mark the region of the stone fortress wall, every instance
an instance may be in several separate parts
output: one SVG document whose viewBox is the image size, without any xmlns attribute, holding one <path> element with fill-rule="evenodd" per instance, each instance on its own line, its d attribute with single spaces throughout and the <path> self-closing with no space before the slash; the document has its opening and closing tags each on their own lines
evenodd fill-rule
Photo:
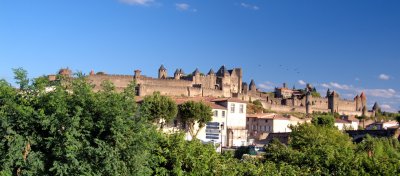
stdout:
<svg viewBox="0 0 400 176">
<path fill-rule="evenodd" d="M 87 77 L 90 82 L 95 85 L 95 90 L 100 90 L 102 82 L 107 81 L 113 82 L 118 92 L 121 91 L 129 85 L 133 80 L 137 84 L 136 93 L 139 97 L 153 94 L 153 92 L 159 92 L 163 95 L 173 96 L 190 97 L 200 96 L 209 97 L 235 97 L 243 100 L 250 101 L 260 100 L 265 108 L 272 111 L 283 112 L 299 112 L 303 113 L 322 112 L 334 112 L 347 115 L 371 115 L 366 108 L 366 98 L 365 94 L 358 95 L 352 100 L 347 100 L 341 99 L 339 95 L 334 91 L 332 92 L 328 91 L 325 97 L 312 97 L 310 94 L 311 86 L 307 85 L 305 92 L 296 92 L 297 90 L 286 88 L 286 84 L 281 88 L 275 88 L 275 94 L 261 92 L 257 88 L 253 79 L 249 85 L 243 81 L 243 73 L 241 68 L 236 68 L 229 70 L 222 66 L 216 73 L 211 69 L 207 74 L 203 74 L 197 69 L 193 72 L 189 74 L 185 74 L 182 69 L 177 69 L 172 77 L 168 77 L 167 69 L 162 65 L 158 71 L 158 78 L 149 77 L 142 75 L 140 70 L 135 70 L 133 75 L 112 75 L 101 72 L 96 74 L 92 71 Z M 61 69 L 59 74 L 71 74 L 71 71 L 67 69 Z M 276 93 L 283 91 L 289 92 L 284 95 Z M 49 75 L 49 79 L 54 77 L 54 75 Z"/>
</svg>

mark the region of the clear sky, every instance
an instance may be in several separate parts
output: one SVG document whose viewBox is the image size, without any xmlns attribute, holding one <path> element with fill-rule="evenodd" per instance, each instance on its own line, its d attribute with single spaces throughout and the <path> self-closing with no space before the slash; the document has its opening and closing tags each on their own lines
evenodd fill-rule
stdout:
<svg viewBox="0 0 400 176">
<path fill-rule="evenodd" d="M 269 91 L 285 82 L 291 87 L 301 88 L 305 82 L 313 84 L 324 96 L 327 88 L 338 91 L 342 97 L 349 99 L 362 91 L 366 92 L 370 107 L 377 100 L 384 110 L 393 111 L 400 111 L 400 0 L 241 0 L 235 1 L 219 0 L 81 0 L 0 0 L 0 77 L 13 82 L 12 68 L 22 67 L 28 70 L 30 77 L 54 73 L 61 67 L 68 67 L 75 71 L 82 71 L 87 73 L 91 70 L 119 74 L 133 74 L 134 69 L 141 69 L 145 75 L 156 76 L 159 65 L 164 63 L 171 76 L 176 68 L 183 68 L 187 74 L 197 68 L 207 73 L 211 67 L 216 71 L 221 65 L 243 68 L 244 78 L 248 83 L 253 77 L 260 88 Z"/>
</svg>

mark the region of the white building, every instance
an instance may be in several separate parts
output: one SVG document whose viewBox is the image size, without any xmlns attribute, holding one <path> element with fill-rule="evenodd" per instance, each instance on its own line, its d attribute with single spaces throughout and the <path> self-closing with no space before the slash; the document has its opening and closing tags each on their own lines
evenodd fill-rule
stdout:
<svg viewBox="0 0 400 176">
<path fill-rule="evenodd" d="M 222 146 L 226 147 L 241 146 L 246 146 L 247 144 L 247 140 L 246 117 L 246 110 L 247 102 L 236 98 L 217 98 L 219 99 L 214 99 L 210 101 L 217 103 L 215 104 L 217 104 L 227 108 L 227 115 L 224 132 L 225 133 L 227 134 L 226 139 L 227 144 Z"/>
<path fill-rule="evenodd" d="M 359 121 L 351 118 L 346 117 L 348 118 L 340 119 L 335 119 L 335 121 L 334 126 L 338 128 L 340 130 L 358 130 L 359 125 Z"/>
<path fill-rule="evenodd" d="M 246 102 L 238 99 L 232 98 L 222 98 L 200 97 L 181 97 L 177 98 L 172 98 L 178 105 L 188 101 L 202 102 L 208 105 L 212 108 L 213 116 L 211 121 L 206 124 L 204 128 L 200 129 L 196 137 L 198 139 L 206 143 L 213 143 L 223 147 L 227 147 L 242 146 L 247 145 L 246 115 Z M 186 130 L 184 124 L 177 119 L 170 123 L 164 128 L 164 132 L 171 133 L 179 131 Z M 189 132 L 186 132 L 186 139 L 191 141 L 192 137 Z"/>
<path fill-rule="evenodd" d="M 246 127 L 248 131 L 249 135 L 249 138 L 259 140 L 266 139 L 270 132 L 271 133 L 282 133 L 291 132 L 290 126 L 292 125 L 296 125 L 304 123 L 310 121 L 307 119 L 300 119 L 293 116 L 285 116 L 273 113 L 266 113 L 262 114 L 248 114 L 246 123 L 247 123 Z"/>
<path fill-rule="evenodd" d="M 366 127 L 367 130 L 385 130 L 389 128 L 398 128 L 399 126 L 398 122 L 396 121 L 389 121 L 387 122 L 376 122 L 371 124 Z"/>
</svg>

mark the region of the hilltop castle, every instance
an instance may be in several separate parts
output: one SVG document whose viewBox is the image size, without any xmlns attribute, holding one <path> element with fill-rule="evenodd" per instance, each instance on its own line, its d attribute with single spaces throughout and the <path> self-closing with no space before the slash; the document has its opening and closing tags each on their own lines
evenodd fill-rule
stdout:
<svg viewBox="0 0 400 176">
<path fill-rule="evenodd" d="M 287 88 L 285 83 L 282 88 L 275 88 L 274 94 L 262 92 L 258 90 L 253 79 L 249 85 L 243 81 L 243 72 L 241 68 L 227 69 L 224 65 L 216 72 L 211 68 L 207 74 L 202 73 L 197 69 L 188 75 L 181 69 L 176 69 L 173 76 L 169 76 L 166 68 L 162 64 L 158 70 L 158 77 L 154 78 L 142 75 L 140 70 L 135 70 L 133 75 L 112 75 L 101 72 L 95 73 L 91 71 L 87 78 L 91 83 L 95 85 L 95 90 L 99 90 L 102 82 L 107 80 L 112 82 L 115 86 L 117 91 L 121 91 L 128 86 L 130 82 L 136 81 L 136 92 L 137 96 L 143 96 L 150 95 L 157 91 L 164 95 L 179 97 L 233 97 L 248 101 L 260 100 L 265 108 L 272 111 L 285 112 L 300 112 L 304 113 L 321 112 L 329 112 L 350 115 L 363 115 L 372 116 L 374 111 L 368 112 L 366 102 L 366 96 L 363 92 L 352 100 L 342 100 L 337 92 L 328 90 L 325 97 L 317 97 L 312 95 L 312 86 L 308 84 L 304 90 L 297 90 Z M 70 69 L 61 69 L 58 74 L 65 75 L 71 75 Z M 49 75 L 50 80 L 56 79 L 55 75 Z"/>
</svg>

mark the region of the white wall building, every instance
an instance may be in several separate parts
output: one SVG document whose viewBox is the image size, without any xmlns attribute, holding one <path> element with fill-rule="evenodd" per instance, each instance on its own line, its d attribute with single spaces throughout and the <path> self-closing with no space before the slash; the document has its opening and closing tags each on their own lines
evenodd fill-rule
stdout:
<svg viewBox="0 0 400 176">
<path fill-rule="evenodd" d="M 334 126 L 338 128 L 340 130 L 358 130 L 359 122 L 355 120 L 338 119 L 335 119 L 335 121 Z"/>
<path fill-rule="evenodd" d="M 300 119 L 293 116 L 283 116 L 278 114 L 272 113 L 266 113 L 264 114 L 248 114 L 246 124 L 247 122 L 246 128 L 248 129 L 249 137 L 249 138 L 253 139 L 260 140 L 267 138 L 268 134 L 271 133 L 282 133 L 291 132 L 290 125 L 296 125 L 304 123 L 310 121 L 307 119 Z"/>
<path fill-rule="evenodd" d="M 246 110 L 247 102 L 236 98 L 218 98 L 211 101 L 219 105 L 220 105 L 227 108 L 227 115 L 225 129 L 224 129 L 226 134 L 227 134 L 226 140 L 227 144 L 222 146 L 226 147 L 241 146 L 246 146 L 247 144 L 247 140 L 246 117 Z"/>
<path fill-rule="evenodd" d="M 246 115 L 246 102 L 238 99 L 232 98 L 222 98 L 200 97 L 182 97 L 178 98 L 172 98 L 178 105 L 188 101 L 199 101 L 203 102 L 208 105 L 212 108 L 213 116 L 211 121 L 206 124 L 203 128 L 199 130 L 197 138 L 206 143 L 210 142 L 218 145 L 224 147 L 244 146 L 247 145 Z M 179 131 L 186 130 L 184 124 L 177 119 L 170 123 L 164 128 L 164 132 L 171 133 Z M 191 141 L 192 137 L 189 132 L 186 132 L 186 139 Z"/>
<path fill-rule="evenodd" d="M 398 122 L 396 121 L 389 121 L 387 122 L 376 122 L 371 124 L 366 127 L 367 130 L 385 130 L 389 128 L 398 128 L 399 126 Z"/>
</svg>

